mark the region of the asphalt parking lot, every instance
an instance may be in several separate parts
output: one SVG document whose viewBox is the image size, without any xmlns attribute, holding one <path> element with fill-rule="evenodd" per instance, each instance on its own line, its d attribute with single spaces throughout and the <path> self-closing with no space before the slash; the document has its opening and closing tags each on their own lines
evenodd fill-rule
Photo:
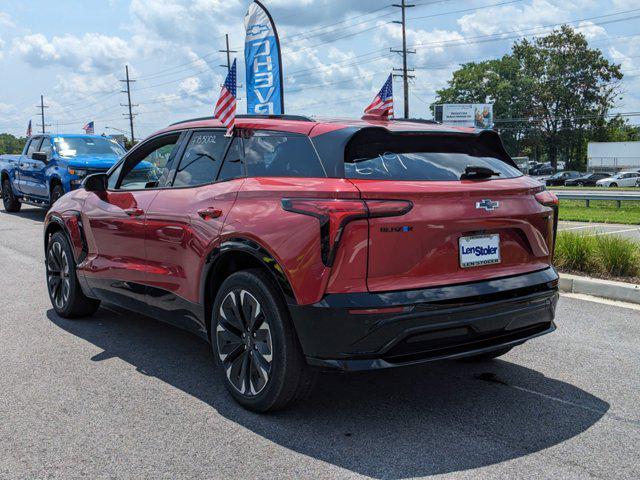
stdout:
<svg viewBox="0 0 640 480">
<path fill-rule="evenodd" d="M 640 464 L 640 310 L 566 297 L 560 300 L 556 333 L 529 342 L 497 361 L 478 364 L 446 362 L 407 369 L 359 375 L 324 374 L 309 399 L 292 410 L 263 416 L 247 412 L 235 404 L 212 374 L 212 363 L 207 345 L 194 336 L 158 322 L 115 309 L 102 309 L 93 318 L 72 322 L 57 317 L 51 309 L 44 285 L 41 210 L 26 208 L 18 215 L 0 214 L 0 291 L 3 299 L 0 320 L 0 478 L 210 478 L 409 478 L 439 475 L 450 478 L 639 478 Z"/>
</svg>

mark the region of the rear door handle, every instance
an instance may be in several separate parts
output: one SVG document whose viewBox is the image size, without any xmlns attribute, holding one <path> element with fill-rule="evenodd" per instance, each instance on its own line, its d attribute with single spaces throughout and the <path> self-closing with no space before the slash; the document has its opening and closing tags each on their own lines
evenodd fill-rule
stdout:
<svg viewBox="0 0 640 480">
<path fill-rule="evenodd" d="M 132 217 L 138 217 L 143 215 L 144 213 L 145 212 L 141 209 L 137 208 L 128 208 L 130 209 L 125 209 L 124 212 L 128 215 Z"/>
<path fill-rule="evenodd" d="M 209 220 L 220 217 L 222 215 L 222 211 L 213 207 L 208 207 L 198 210 L 197 212 L 200 217 L 205 220 Z"/>
</svg>

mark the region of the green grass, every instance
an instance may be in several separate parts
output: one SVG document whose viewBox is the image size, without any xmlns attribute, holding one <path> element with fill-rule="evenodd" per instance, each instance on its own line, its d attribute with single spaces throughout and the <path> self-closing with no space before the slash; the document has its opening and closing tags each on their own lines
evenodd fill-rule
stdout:
<svg viewBox="0 0 640 480">
<path fill-rule="evenodd" d="M 555 265 L 562 270 L 575 271 L 595 276 L 636 277 L 640 275 L 640 244 L 628 239 L 617 236 L 597 235 L 593 236 L 571 232 L 560 232 L 557 239 L 554 260 Z"/>
<path fill-rule="evenodd" d="M 640 224 L 640 201 L 623 201 L 618 209 L 615 201 L 594 200 L 590 201 L 590 207 L 587 208 L 584 201 L 578 200 L 560 200 L 559 220 L 591 222 L 633 224 Z"/>
<path fill-rule="evenodd" d="M 564 190 L 568 191 L 575 190 L 585 190 L 614 192 L 619 191 L 634 191 L 640 194 L 640 188 L 636 187 L 593 187 L 585 186 L 581 187 L 575 186 L 550 186 L 546 188 L 549 190 Z"/>
</svg>

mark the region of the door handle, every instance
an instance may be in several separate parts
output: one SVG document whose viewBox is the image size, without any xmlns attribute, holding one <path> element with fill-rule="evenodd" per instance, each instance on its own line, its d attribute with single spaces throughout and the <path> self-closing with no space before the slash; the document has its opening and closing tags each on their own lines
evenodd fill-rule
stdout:
<svg viewBox="0 0 640 480">
<path fill-rule="evenodd" d="M 213 207 L 208 207 L 198 210 L 197 212 L 200 217 L 205 220 L 209 220 L 220 217 L 222 215 L 222 211 Z"/>
<path fill-rule="evenodd" d="M 125 209 L 124 212 L 128 215 L 132 217 L 138 217 L 143 215 L 144 213 L 145 212 L 141 209 L 137 208 L 128 208 L 130 209 Z"/>
</svg>

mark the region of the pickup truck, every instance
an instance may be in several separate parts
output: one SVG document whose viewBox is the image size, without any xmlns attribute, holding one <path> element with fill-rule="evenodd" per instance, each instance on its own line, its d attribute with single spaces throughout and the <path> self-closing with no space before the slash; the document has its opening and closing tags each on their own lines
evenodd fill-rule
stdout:
<svg viewBox="0 0 640 480">
<path fill-rule="evenodd" d="M 21 155 L 0 155 L 0 182 L 4 207 L 7 212 L 18 212 L 23 203 L 47 208 L 64 194 L 80 186 L 84 177 L 90 174 L 107 171 L 126 151 L 112 138 L 96 135 L 74 134 L 43 134 L 30 137 L 27 142 Z"/>
</svg>

